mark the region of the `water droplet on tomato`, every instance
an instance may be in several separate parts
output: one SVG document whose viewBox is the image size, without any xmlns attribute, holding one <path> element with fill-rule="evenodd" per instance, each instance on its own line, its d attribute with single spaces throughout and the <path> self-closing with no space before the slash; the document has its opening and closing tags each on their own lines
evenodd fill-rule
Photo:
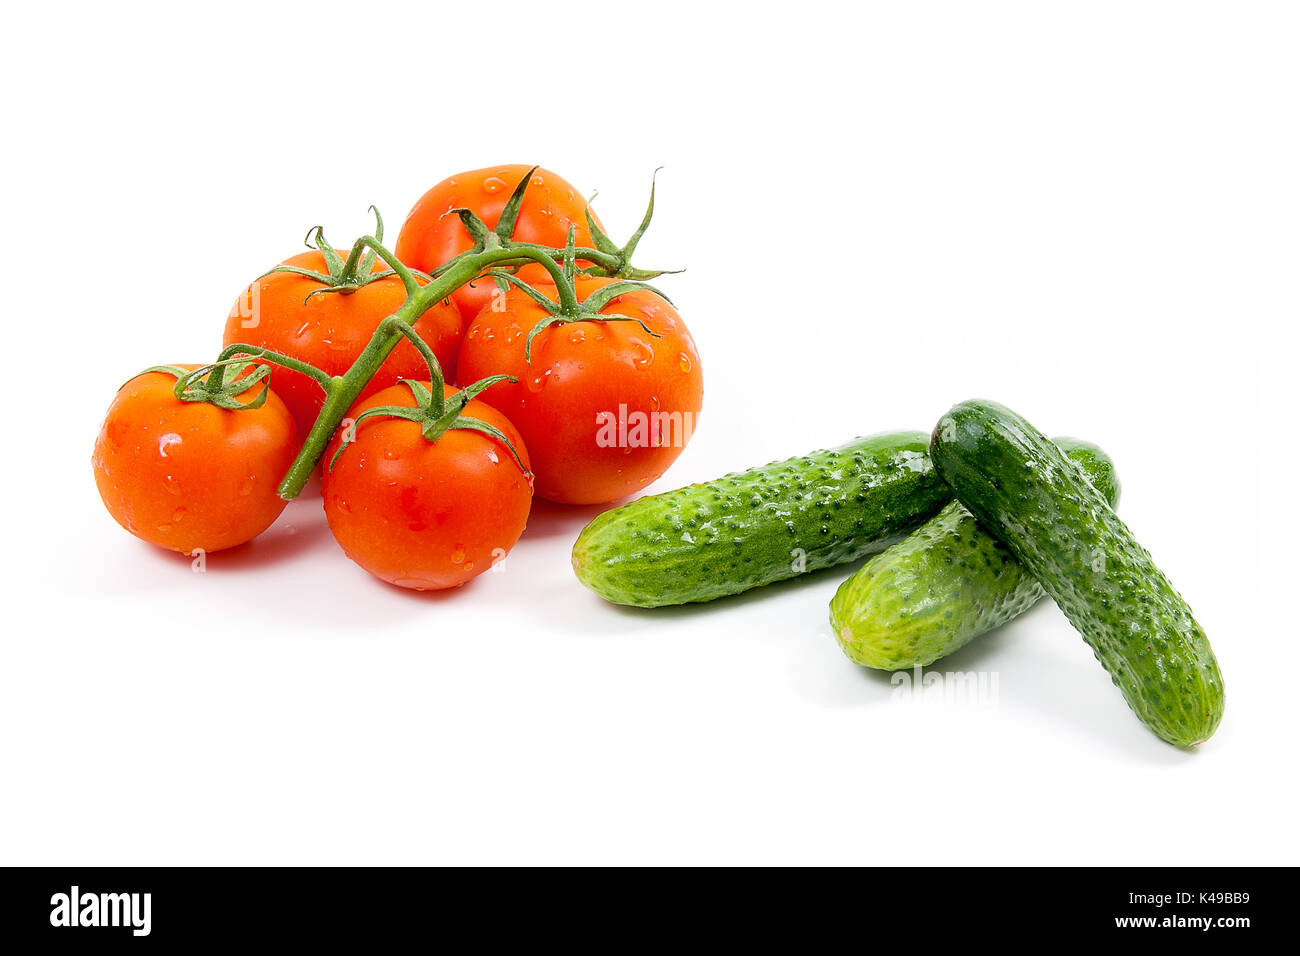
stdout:
<svg viewBox="0 0 1300 956">
<path fill-rule="evenodd" d="M 178 496 L 182 493 L 179 486 L 172 475 L 168 474 L 163 478 L 163 487 L 168 493 L 174 496 Z"/>
<path fill-rule="evenodd" d="M 173 524 L 178 524 L 184 519 L 186 511 L 183 507 L 181 508 L 177 508 L 173 513 L 171 517 Z"/>
<path fill-rule="evenodd" d="M 572 329 L 569 335 L 569 341 L 573 344 L 580 344 L 585 341 L 585 332 L 581 329 Z"/>
<path fill-rule="evenodd" d="M 636 353 L 633 358 L 633 365 L 640 370 L 644 370 L 650 366 L 654 359 L 654 352 L 652 348 L 645 343 L 640 341 L 634 341 L 633 346 Z"/>
<path fill-rule="evenodd" d="M 497 177 L 489 177 L 483 181 L 482 188 L 485 193 L 493 194 L 506 188 L 507 184 L 501 179 Z"/>
<path fill-rule="evenodd" d="M 683 372 L 688 373 L 692 370 L 693 366 L 692 360 L 682 351 L 679 355 L 679 366 Z"/>
<path fill-rule="evenodd" d="M 256 479 L 255 475 L 248 475 L 239 486 L 238 491 L 238 496 L 247 496 L 251 494 L 255 485 Z"/>
<path fill-rule="evenodd" d="M 464 564 L 463 569 L 465 572 L 469 572 L 473 571 L 475 565 L 473 561 L 469 561 Z"/>
<path fill-rule="evenodd" d="M 161 457 L 169 457 L 167 449 L 175 445 L 181 445 L 182 439 L 180 435 L 173 433 L 168 433 L 160 436 L 158 443 L 158 449 Z"/>
<path fill-rule="evenodd" d="M 422 591 L 433 589 L 433 584 L 425 579 L 418 577 L 400 577 L 393 580 L 393 584 L 404 588 Z"/>
<path fill-rule="evenodd" d="M 466 552 L 459 545 L 451 554 L 450 559 L 453 564 L 459 565 L 464 563 L 466 558 Z"/>
<path fill-rule="evenodd" d="M 650 406 L 652 411 L 659 411 L 661 407 L 660 399 L 656 396 L 651 396 L 650 402 Z"/>
</svg>

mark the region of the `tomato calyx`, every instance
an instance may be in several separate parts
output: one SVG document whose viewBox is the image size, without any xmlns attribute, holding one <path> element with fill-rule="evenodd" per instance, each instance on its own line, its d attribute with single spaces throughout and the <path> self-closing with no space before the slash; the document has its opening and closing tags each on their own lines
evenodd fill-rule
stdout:
<svg viewBox="0 0 1300 956">
<path fill-rule="evenodd" d="M 583 274 L 594 275 L 605 275 L 617 278 L 636 280 L 649 280 L 665 274 L 675 274 L 685 270 L 647 270 L 634 267 L 630 259 L 650 225 L 653 215 L 657 174 L 663 167 L 657 167 L 653 173 L 649 200 L 643 219 L 628 241 L 621 247 L 611 240 L 595 218 L 591 208 L 597 194 L 593 193 L 588 200 L 585 217 L 593 243 L 598 250 L 617 259 L 619 265 L 612 271 L 602 271 L 597 267 L 588 267 L 582 270 Z"/>
<path fill-rule="evenodd" d="M 430 374 L 430 386 L 410 379 L 401 382 L 409 388 L 415 401 L 415 407 L 391 405 L 371 408 L 358 415 L 344 431 L 338 448 L 328 464 L 332 472 L 341 454 L 355 440 L 357 427 L 365 420 L 376 417 L 400 418 L 420 425 L 423 438 L 434 444 L 448 431 L 454 429 L 474 430 L 495 439 L 507 448 L 524 474 L 532 475 L 510 438 L 493 424 L 464 414 L 469 403 L 489 387 L 503 381 L 517 382 L 514 376 L 503 374 L 491 375 L 461 389 L 449 397 L 445 395 L 443 374 L 435 354 L 410 325 L 389 319 L 389 323 L 411 341 L 424 357 Z"/>
<path fill-rule="evenodd" d="M 173 390 L 177 399 L 186 402 L 206 402 L 227 410 L 257 409 L 266 403 L 269 392 L 271 368 L 267 365 L 257 365 L 245 358 L 236 359 L 232 358 L 192 370 L 174 366 L 156 366 L 146 369 L 141 374 L 156 372 L 175 376 L 177 380 Z M 246 393 L 260 381 L 264 385 L 255 397 L 247 401 L 240 401 L 238 397 Z"/>
<path fill-rule="evenodd" d="M 578 253 L 574 246 L 574 231 L 571 226 L 562 258 L 563 266 L 549 265 L 548 271 L 557 291 L 557 298 L 553 300 L 508 270 L 492 270 L 493 277 L 513 285 L 539 305 L 547 314 L 532 327 L 525 340 L 525 361 L 531 364 L 531 350 L 534 339 L 542 332 L 553 325 L 584 321 L 614 322 L 625 321 L 637 323 L 650 337 L 661 338 L 659 334 L 648 327 L 642 319 L 617 313 L 606 313 L 602 311 L 615 297 L 634 291 L 650 291 L 672 304 L 670 299 L 661 291 L 642 281 L 625 279 L 601 286 L 580 302 L 576 290 L 576 257 Z"/>
<path fill-rule="evenodd" d="M 391 405 L 371 408 L 357 416 L 351 427 L 345 431 L 342 442 L 330 461 L 329 470 L 333 470 L 341 454 L 355 439 L 355 428 L 365 420 L 376 417 L 400 418 L 420 424 L 423 437 L 431 443 L 435 443 L 450 429 L 475 430 L 496 440 L 507 448 L 524 474 L 531 474 L 509 437 L 492 424 L 463 414 L 468 403 L 488 388 L 501 381 L 518 381 L 513 376 L 498 374 L 483 379 L 454 393 L 450 398 L 444 398 L 441 381 L 434 383 L 433 389 L 415 380 L 405 380 L 401 383 L 409 387 L 417 407 Z"/>
<path fill-rule="evenodd" d="M 471 209 L 459 207 L 448 210 L 443 216 L 457 215 L 474 244 L 472 248 L 448 261 L 432 273 L 437 278 L 465 258 L 493 250 L 517 250 L 521 253 L 517 260 L 497 263 L 493 274 L 500 275 L 502 270 L 513 270 L 536 261 L 543 255 L 554 261 L 557 252 L 553 248 L 514 240 L 514 233 L 526 191 L 539 166 L 533 166 L 518 182 L 502 210 L 496 226 L 491 228 Z M 638 280 L 645 280 L 683 270 L 642 269 L 632 265 L 631 258 L 651 222 L 654 208 L 654 176 L 648 206 L 642 221 L 627 243 L 620 247 L 607 235 L 596 220 L 588 202 L 585 215 L 595 248 L 580 247 L 574 250 L 576 258 L 592 264 L 582 269 L 582 274 Z"/>
<path fill-rule="evenodd" d="M 513 236 L 522 205 L 524 194 L 539 166 L 532 166 L 516 185 L 501 212 L 496 227 L 490 229 L 478 215 L 468 208 L 458 207 L 448 210 L 442 218 L 456 213 L 474 243 L 474 248 L 462 254 L 435 270 L 435 275 L 441 274 L 457 259 L 475 252 L 482 252 L 489 249 L 508 248 L 513 242 Z"/>
<path fill-rule="evenodd" d="M 292 264 L 282 264 L 263 274 L 262 278 L 277 273 L 291 273 L 320 283 L 323 287 L 308 294 L 306 301 L 317 295 L 330 293 L 351 294 L 376 281 L 397 275 L 409 290 L 419 284 L 414 281 L 417 276 L 427 281 L 433 281 L 429 275 L 402 265 L 382 245 L 384 227 L 382 217 L 373 204 L 368 210 L 375 215 L 376 225 L 373 234 L 359 238 L 350 249 L 346 259 L 325 239 L 322 225 L 311 227 L 304 239 L 306 248 L 321 252 L 329 272 L 325 273 Z M 377 257 L 381 257 L 390 269 L 374 272 Z"/>
</svg>

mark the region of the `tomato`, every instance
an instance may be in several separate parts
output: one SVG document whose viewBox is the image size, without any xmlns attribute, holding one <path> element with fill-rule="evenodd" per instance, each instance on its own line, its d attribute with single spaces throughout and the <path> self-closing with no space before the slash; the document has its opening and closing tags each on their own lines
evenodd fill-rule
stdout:
<svg viewBox="0 0 1300 956">
<path fill-rule="evenodd" d="M 119 391 L 96 438 L 92 462 L 98 490 L 109 512 L 127 531 L 152 544 L 190 554 L 198 550 L 213 552 L 245 543 L 269 527 L 286 506 L 276 489 L 298 451 L 298 433 L 292 416 L 283 401 L 272 391 L 260 407 L 230 410 L 204 402 L 181 401 L 174 395 L 175 375 L 149 371 L 130 380 Z M 263 386 L 257 383 L 239 397 L 240 402 L 254 399 Z M 191 371 L 199 366 L 177 366 Z"/>
<path fill-rule="evenodd" d="M 493 373 L 513 374 L 519 382 L 497 384 L 482 399 L 500 409 L 519 429 L 532 454 L 537 494 L 551 501 L 574 504 L 606 503 L 636 492 L 662 475 L 680 454 L 690 436 L 702 406 L 703 385 L 700 359 L 690 333 L 672 305 L 650 290 L 638 290 L 615 297 L 600 312 L 638 318 L 660 337 L 649 336 L 636 322 L 587 320 L 553 325 L 538 334 L 532 343 L 531 364 L 524 359 L 527 333 L 548 313 L 513 284 L 502 301 L 485 308 L 470 326 L 461 349 L 460 373 L 467 381 Z M 577 290 L 579 301 L 615 280 L 579 276 Z M 554 286 L 537 285 L 537 289 L 555 299 Z"/>
<path fill-rule="evenodd" d="M 472 399 L 462 415 L 488 423 L 508 437 L 525 465 L 522 469 L 508 447 L 492 436 L 470 429 L 448 429 L 432 443 L 424 437 L 419 422 L 376 416 L 355 423 L 354 438 L 334 461 L 341 437 L 335 437 L 323 460 L 322 494 L 329 527 L 348 557 L 375 576 L 394 585 L 419 590 L 454 588 L 489 569 L 509 551 L 524 530 L 533 496 L 524 439 L 505 416 L 479 399 Z M 355 421 L 366 410 L 379 406 L 418 407 L 409 387 L 402 385 L 387 388 L 354 406 L 348 416 Z M 444 385 L 444 394 L 450 398 L 458 390 Z"/>
<path fill-rule="evenodd" d="M 328 288 L 324 283 L 292 273 L 274 272 L 258 280 L 243 293 L 228 317 L 222 344 L 240 343 L 266 348 L 310 363 L 331 375 L 343 375 L 366 346 L 380 322 L 399 308 L 407 296 L 398 276 L 372 281 L 353 292 L 311 293 Z M 449 376 L 454 372 L 459 345 L 465 326 L 457 309 L 447 301 L 436 303 L 413 325 L 419 335 L 430 345 Z M 310 428 L 323 405 L 324 394 L 314 380 L 299 372 L 277 367 L 272 374 L 273 386 L 289 408 L 304 435 Z M 424 378 L 427 374 L 425 362 L 410 342 L 399 343 L 362 394 L 362 398 L 405 378 Z M 308 251 L 286 259 L 284 263 L 328 274 L 325 258 L 319 251 Z M 388 266 L 377 259 L 373 271 L 386 271 Z"/>
<path fill-rule="evenodd" d="M 416 202 L 402 228 L 394 251 L 400 261 L 428 273 L 474 245 L 458 216 L 445 214 L 456 208 L 467 208 L 479 216 L 489 228 L 495 228 L 505 204 L 522 178 L 529 172 L 531 166 L 516 164 L 495 166 L 457 174 L 435 185 Z M 574 187 L 554 172 L 537 168 L 524 194 L 513 236 L 521 241 L 563 248 L 571 225 L 575 227 L 575 244 L 579 247 L 593 247 L 585 216 L 587 204 Z M 491 298 L 496 285 L 486 277 L 461 287 L 452 297 L 468 326 Z M 536 267 L 528 266 L 528 274 L 537 276 Z"/>
</svg>

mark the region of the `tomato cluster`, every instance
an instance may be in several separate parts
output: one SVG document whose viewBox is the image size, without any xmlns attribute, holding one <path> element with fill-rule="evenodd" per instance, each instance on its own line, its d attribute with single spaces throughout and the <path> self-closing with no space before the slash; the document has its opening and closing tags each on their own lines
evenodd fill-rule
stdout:
<svg viewBox="0 0 1300 956">
<path fill-rule="evenodd" d="M 153 544 L 191 554 L 239 546 L 268 528 L 319 462 L 323 503 L 330 530 L 346 554 L 373 575 L 403 588 L 440 589 L 461 585 L 503 558 L 523 533 L 533 494 L 562 504 L 603 504 L 638 492 L 665 472 L 690 438 L 702 403 L 701 361 L 690 334 L 674 306 L 627 261 L 648 220 L 623 250 L 616 247 L 574 186 L 545 169 L 506 165 L 462 173 L 435 185 L 414 205 L 391 252 L 382 245 L 382 222 L 346 254 L 334 251 L 316 229 L 316 249 L 290 257 L 248 286 L 225 321 L 222 356 L 213 365 L 156 367 L 126 383 L 118 393 L 96 440 L 93 462 L 98 489 L 110 513 L 128 531 Z"/>
</svg>

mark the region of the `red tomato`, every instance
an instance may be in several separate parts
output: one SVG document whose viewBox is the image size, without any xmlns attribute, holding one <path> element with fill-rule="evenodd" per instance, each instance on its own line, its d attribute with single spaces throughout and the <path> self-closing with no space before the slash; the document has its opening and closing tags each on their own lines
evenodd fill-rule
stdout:
<svg viewBox="0 0 1300 956">
<path fill-rule="evenodd" d="M 187 553 L 216 551 L 245 543 L 269 527 L 286 506 L 275 490 L 298 452 L 297 430 L 290 412 L 273 391 L 261 407 L 228 411 L 206 402 L 183 402 L 174 396 L 175 375 L 151 371 L 130 380 L 119 391 L 96 438 L 92 462 L 99 492 L 110 513 L 127 531 L 155 545 Z M 258 383 L 238 398 L 241 402 L 253 399 L 264 385 Z M 192 371 L 199 366 L 179 366 Z"/>
<path fill-rule="evenodd" d="M 532 341 L 531 364 L 525 361 L 525 338 L 546 311 L 513 285 L 498 308 L 486 307 L 472 323 L 462 346 L 460 373 L 467 382 L 498 372 L 516 376 L 518 383 L 502 382 L 484 393 L 483 400 L 500 409 L 522 433 L 532 456 L 536 494 L 559 503 L 588 504 L 611 502 L 637 491 L 661 476 L 680 454 L 693 430 L 702 405 L 703 381 L 699 354 L 685 325 L 669 302 L 649 290 L 639 290 L 616 297 L 600 311 L 638 318 L 660 337 L 649 336 L 637 323 L 626 321 L 580 321 L 549 326 Z M 578 277 L 577 289 L 579 301 L 615 279 Z M 554 286 L 539 285 L 535 287 L 554 299 Z"/>
<path fill-rule="evenodd" d="M 508 198 L 531 167 L 519 164 L 488 167 L 458 174 L 440 182 L 423 195 L 410 212 L 400 232 L 394 252 L 402 262 L 428 273 L 474 245 L 457 215 L 444 215 L 454 208 L 469 208 L 490 228 L 495 228 Z M 517 240 L 555 247 L 564 247 L 570 226 L 575 226 L 575 245 L 590 248 L 592 243 L 585 216 L 587 204 L 575 188 L 553 171 L 537 168 L 525 192 L 513 233 Z M 467 326 L 490 299 L 496 285 L 486 277 L 461 287 L 451 298 L 459 308 Z"/>
<path fill-rule="evenodd" d="M 372 574 L 392 584 L 418 590 L 453 588 L 484 572 L 505 556 L 523 532 L 532 501 L 531 480 L 505 445 L 489 435 L 469 429 L 449 429 L 433 443 L 424 438 L 418 422 L 376 416 L 355 425 L 355 438 L 329 468 L 340 442 L 337 436 L 323 458 L 322 495 L 330 529 L 348 557 Z M 462 417 L 473 417 L 494 426 L 509 438 L 526 467 L 528 459 L 524 441 L 511 423 L 497 410 L 476 399 L 469 402 Z M 417 407 L 411 391 L 403 384 L 386 389 L 355 405 L 348 415 L 354 420 L 369 408 L 383 405 Z M 444 392 L 449 397 L 457 390 L 445 385 Z"/>
<path fill-rule="evenodd" d="M 374 281 L 353 292 L 312 293 L 327 288 L 323 283 L 296 274 L 280 272 L 264 276 L 243 293 L 228 317 L 223 338 L 224 345 L 239 343 L 266 348 L 310 363 L 331 375 L 343 375 L 367 345 L 380 322 L 397 310 L 407 296 L 397 275 Z M 422 339 L 429 343 L 449 377 L 453 374 L 464 326 L 456 307 L 443 300 L 430 308 L 413 326 Z M 323 391 L 306 374 L 277 367 L 271 377 L 276 392 L 281 396 L 304 434 L 311 428 L 323 404 Z M 426 363 L 410 342 L 399 343 L 362 394 L 362 398 L 402 380 L 428 377 Z M 325 258 L 319 251 L 308 251 L 286 259 L 285 263 L 328 274 Z M 377 259 L 373 271 L 387 271 L 387 265 Z"/>
</svg>

